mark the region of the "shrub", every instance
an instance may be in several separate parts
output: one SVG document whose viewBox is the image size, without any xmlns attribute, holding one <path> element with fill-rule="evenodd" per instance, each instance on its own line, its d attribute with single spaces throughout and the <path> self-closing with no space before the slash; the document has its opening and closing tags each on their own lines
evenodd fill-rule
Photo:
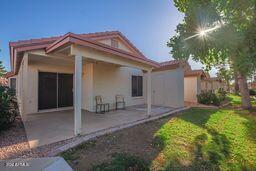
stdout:
<svg viewBox="0 0 256 171">
<path fill-rule="evenodd" d="M 256 90 L 254 89 L 250 89 L 249 92 L 250 95 L 252 96 L 256 96 Z"/>
<path fill-rule="evenodd" d="M 18 109 L 17 101 L 15 96 L 15 92 L 14 90 L 4 86 L 0 86 L 0 133 L 3 129 L 4 130 L 11 126 L 11 125 L 14 121 L 19 112 Z"/>
<path fill-rule="evenodd" d="M 216 105 L 216 106 L 220 105 L 221 100 L 220 97 L 216 96 L 218 95 L 211 91 L 205 91 L 203 92 L 198 95 L 197 94 L 198 103 L 208 105 Z"/>
<path fill-rule="evenodd" d="M 224 89 L 220 88 L 220 90 L 219 88 L 216 95 L 220 98 L 219 99 L 220 101 L 224 101 L 226 99 L 227 93 Z"/>
</svg>

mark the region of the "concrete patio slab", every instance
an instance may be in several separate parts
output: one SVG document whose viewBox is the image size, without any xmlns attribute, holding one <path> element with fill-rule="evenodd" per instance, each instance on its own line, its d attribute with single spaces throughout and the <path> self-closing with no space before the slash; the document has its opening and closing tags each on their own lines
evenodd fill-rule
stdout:
<svg viewBox="0 0 256 171">
<path fill-rule="evenodd" d="M 74 115 L 73 110 L 67 110 L 63 111 L 50 112 L 37 114 L 30 114 L 27 119 L 24 123 L 30 148 L 34 148 L 67 139 L 74 137 Z M 119 110 L 111 111 L 107 113 L 103 114 L 99 114 L 93 113 L 86 111 L 82 110 L 82 135 L 91 134 L 91 133 L 106 129 L 124 124 L 129 123 L 147 118 L 146 112 L 147 110 L 146 105 L 142 105 L 136 106 L 127 107 L 126 110 Z M 160 115 L 171 111 L 176 108 L 161 107 L 157 106 L 152 106 L 152 116 Z"/>
</svg>

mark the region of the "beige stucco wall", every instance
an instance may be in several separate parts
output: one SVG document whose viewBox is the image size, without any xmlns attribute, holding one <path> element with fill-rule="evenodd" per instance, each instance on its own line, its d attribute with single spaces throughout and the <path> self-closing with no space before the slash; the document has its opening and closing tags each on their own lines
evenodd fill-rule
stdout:
<svg viewBox="0 0 256 171">
<path fill-rule="evenodd" d="M 200 94 L 201 90 L 201 79 L 198 77 L 184 77 L 184 101 L 191 102 L 197 102 L 197 95 Z"/>
<path fill-rule="evenodd" d="M 101 95 L 104 103 L 110 103 L 112 110 L 115 106 L 115 95 L 122 94 L 125 98 L 126 106 L 146 104 L 147 100 L 146 96 L 147 92 L 147 80 L 146 73 L 143 73 L 141 69 L 137 69 L 109 63 L 105 62 L 98 62 L 94 61 L 93 63 L 83 61 L 82 80 L 82 108 L 91 111 L 95 110 L 95 95 Z M 37 113 L 38 112 L 38 71 L 47 72 L 70 73 L 74 73 L 74 62 L 72 57 L 66 58 L 65 61 L 59 58 L 57 59 L 50 57 L 39 56 L 34 54 L 25 54 L 17 79 L 18 88 L 17 89 L 18 100 L 20 104 L 22 114 L 24 115 Z M 165 101 L 162 105 L 177 107 L 183 106 L 183 91 L 179 88 L 183 87 L 183 70 L 175 70 L 159 73 L 163 74 L 165 79 L 169 79 L 164 86 L 169 95 L 165 97 Z M 132 75 L 138 75 L 143 76 L 143 97 L 132 97 L 132 80 L 131 82 Z M 94 51 L 89 51 L 88 55 L 92 57 Z M 134 63 L 126 63 L 130 65 Z M 123 60 L 124 64 L 127 61 Z"/>
<path fill-rule="evenodd" d="M 111 104 L 111 108 L 114 108 L 115 99 L 115 95 L 120 94 L 124 95 L 127 106 L 141 104 L 145 104 L 146 84 L 146 78 L 143 79 L 143 97 L 131 97 L 131 75 L 144 75 L 141 70 L 128 67 L 123 67 L 107 63 L 96 63 L 90 64 L 84 63 L 83 66 L 82 81 L 82 108 L 91 111 L 95 110 L 95 101 L 94 99 L 96 95 L 102 95 L 104 102 Z M 25 101 L 20 99 L 19 101 L 23 103 L 24 109 L 21 113 L 28 114 L 38 113 L 38 72 L 42 71 L 43 72 L 73 73 L 74 73 L 74 65 L 62 65 L 60 60 L 59 64 L 40 61 L 34 61 L 32 54 L 28 62 L 27 73 L 27 84 L 26 88 L 20 84 L 18 85 L 20 90 L 21 94 L 26 95 Z M 22 77 L 25 77 L 24 67 L 22 66 L 19 73 L 19 77 L 18 81 L 22 80 L 25 81 Z M 25 90 L 30 90 L 28 91 L 25 94 Z"/>
<path fill-rule="evenodd" d="M 153 105 L 157 105 L 169 107 L 183 107 L 184 105 L 184 81 L 183 77 L 184 73 L 182 68 L 178 68 L 178 69 L 169 70 L 165 71 L 153 72 L 152 75 L 152 103 Z"/>
<path fill-rule="evenodd" d="M 146 100 L 146 77 L 143 77 L 143 96 L 141 97 L 132 97 L 132 80 L 131 82 L 132 75 L 137 75 L 144 76 L 143 72 L 140 70 L 128 67 L 123 67 L 111 64 L 105 63 L 97 63 L 99 64 L 94 64 L 94 97 L 97 95 L 101 95 L 103 99 L 104 102 L 109 103 L 110 103 L 111 108 L 115 108 L 115 95 L 121 94 L 125 97 L 125 101 L 127 106 L 143 104 L 145 104 Z M 95 99 L 94 101 L 94 109 L 95 107 Z"/>
<path fill-rule="evenodd" d="M 23 100 L 24 93 L 25 93 L 23 88 L 24 86 L 24 78 L 23 80 L 24 74 L 23 75 L 24 71 L 24 58 L 23 61 L 21 63 L 20 69 L 17 75 L 17 78 L 16 83 L 18 88 L 16 90 L 17 101 L 18 103 L 20 113 L 23 118 L 24 116 L 24 104 L 22 98 Z"/>
</svg>

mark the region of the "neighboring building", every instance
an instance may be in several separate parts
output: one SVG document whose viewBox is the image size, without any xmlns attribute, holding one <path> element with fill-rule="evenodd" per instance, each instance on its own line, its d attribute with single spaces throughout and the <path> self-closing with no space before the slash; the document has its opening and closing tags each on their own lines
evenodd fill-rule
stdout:
<svg viewBox="0 0 256 171">
<path fill-rule="evenodd" d="M 171 61 L 164 63 L 159 63 L 151 60 L 145 57 L 124 35 L 117 31 L 105 32 L 85 34 L 78 34 L 68 33 L 63 36 L 19 41 L 9 43 L 10 51 L 11 71 L 12 75 L 9 78 L 17 81 L 11 81 L 10 86 L 15 87 L 21 115 L 25 121 L 27 115 L 52 110 L 64 110 L 74 107 L 75 124 L 75 135 L 81 132 L 79 124 L 81 121 L 81 109 L 85 110 L 95 112 L 95 96 L 101 95 L 105 103 L 110 103 L 113 110 L 115 102 L 115 95 L 121 94 L 125 97 L 125 101 L 127 106 L 147 104 L 147 112 L 150 116 L 151 110 L 151 104 L 155 105 L 172 107 L 176 108 L 183 107 L 184 101 L 183 62 L 177 61 Z"/>
<path fill-rule="evenodd" d="M 201 93 L 203 91 L 215 91 L 219 89 L 219 88 L 223 88 L 223 84 L 221 80 L 216 77 L 212 77 L 212 79 L 209 74 L 205 72 L 201 69 L 197 70 L 192 70 L 190 65 L 187 62 L 184 71 L 184 101 L 186 102 L 190 102 L 197 103 L 197 95 Z"/>
<path fill-rule="evenodd" d="M 206 76 L 203 70 L 188 70 L 184 72 L 184 101 L 186 102 L 190 102 L 197 103 L 197 95 L 201 93 L 202 89 L 201 88 L 201 84 L 202 80 L 206 78 Z"/>
<path fill-rule="evenodd" d="M 215 91 L 219 90 L 219 89 L 224 87 L 223 81 L 217 77 L 210 77 L 212 78 L 207 77 L 207 78 L 202 79 L 201 84 L 201 90 L 204 91 Z"/>
<path fill-rule="evenodd" d="M 17 84 L 16 86 L 16 78 L 15 74 L 11 72 L 7 72 L 4 76 L 6 80 L 8 80 L 6 85 L 10 87 L 11 88 L 16 90 L 17 86 L 16 88 Z"/>
</svg>

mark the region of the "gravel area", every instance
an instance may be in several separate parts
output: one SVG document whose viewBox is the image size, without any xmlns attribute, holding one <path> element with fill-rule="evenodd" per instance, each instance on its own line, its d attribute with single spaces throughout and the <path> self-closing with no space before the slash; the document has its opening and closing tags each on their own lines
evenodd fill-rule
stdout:
<svg viewBox="0 0 256 171">
<path fill-rule="evenodd" d="M 46 157 L 48 153 L 52 150 L 72 141 L 73 139 L 74 138 L 58 142 L 43 146 L 40 147 L 35 149 L 30 149 L 25 130 L 23 123 L 20 116 L 18 116 L 15 121 L 13 125 L 8 129 L 0 133 L 0 160 L 12 159 L 19 158 L 29 158 Z"/>
<path fill-rule="evenodd" d="M 13 125 L 8 129 L 7 130 L 0 133 L 0 160 L 8 159 L 12 159 L 21 157 L 25 157 L 28 155 L 33 156 L 28 143 L 24 126 L 20 117 L 21 116 L 18 116 L 15 121 Z"/>
</svg>

